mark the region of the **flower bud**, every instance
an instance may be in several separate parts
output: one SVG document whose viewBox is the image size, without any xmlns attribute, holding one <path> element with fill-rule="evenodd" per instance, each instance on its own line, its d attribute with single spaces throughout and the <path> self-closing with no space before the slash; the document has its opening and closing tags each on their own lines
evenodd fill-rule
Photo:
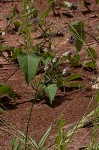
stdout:
<svg viewBox="0 0 99 150">
<path fill-rule="evenodd" d="M 63 57 L 67 57 L 68 55 L 72 55 L 72 51 L 68 51 L 62 54 Z"/>
<path fill-rule="evenodd" d="M 48 66 L 47 65 L 44 67 L 45 73 L 48 69 Z"/>
<path fill-rule="evenodd" d="M 60 58 L 61 57 L 57 56 L 52 60 L 53 63 L 57 62 Z"/>
<path fill-rule="evenodd" d="M 65 75 L 68 73 L 69 67 L 68 69 L 67 67 L 63 69 L 62 74 Z"/>
<path fill-rule="evenodd" d="M 50 68 L 54 65 L 50 62 L 47 64 L 48 68 Z"/>
<path fill-rule="evenodd" d="M 68 51 L 68 54 L 69 56 L 73 54 L 73 52 L 72 51 Z"/>
<path fill-rule="evenodd" d="M 45 71 L 47 71 L 47 70 L 52 68 L 53 64 L 50 62 L 47 64 L 46 65 L 44 68 Z"/>
<path fill-rule="evenodd" d="M 75 44 L 77 39 L 73 36 L 70 36 L 68 40 L 69 43 L 71 44 Z"/>
<path fill-rule="evenodd" d="M 27 4 L 27 10 L 29 10 L 29 6 Z"/>
</svg>

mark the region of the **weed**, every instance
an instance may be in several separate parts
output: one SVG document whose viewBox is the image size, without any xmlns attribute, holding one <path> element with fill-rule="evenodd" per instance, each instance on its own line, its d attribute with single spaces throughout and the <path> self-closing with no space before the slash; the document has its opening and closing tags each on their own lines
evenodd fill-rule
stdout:
<svg viewBox="0 0 99 150">
<path fill-rule="evenodd" d="M 7 22 L 7 26 L 4 30 L 0 31 L 1 37 L 6 34 L 9 30 L 9 28 L 14 26 L 13 31 L 23 38 L 23 43 L 18 48 L 14 47 L 10 47 L 3 45 L 1 38 L 0 41 L 1 45 L 0 47 L 0 51 L 4 57 L 3 52 L 6 51 L 10 52 L 9 55 L 13 60 L 17 60 L 19 65 L 23 72 L 25 77 L 26 83 L 32 87 L 35 92 L 35 97 L 31 107 L 28 119 L 26 131 L 26 136 L 21 132 L 19 132 L 22 137 L 20 141 L 17 136 L 12 142 L 12 150 L 19 150 L 23 149 L 27 150 L 34 149 L 38 150 L 42 149 L 49 134 L 51 130 L 51 127 L 48 129 L 38 144 L 30 137 L 28 131 L 32 113 L 33 107 L 35 102 L 43 96 L 47 95 L 51 104 L 52 104 L 54 100 L 57 93 L 58 89 L 68 84 L 68 82 L 73 81 L 79 78 L 82 78 L 82 74 L 78 73 L 73 73 L 69 74 L 69 69 L 67 66 L 63 68 L 61 67 L 65 62 L 69 62 L 70 67 L 77 67 L 81 65 L 83 69 L 83 67 L 89 67 L 93 70 L 96 69 L 96 64 L 97 54 L 95 50 L 90 46 L 86 42 L 86 34 L 90 36 L 98 43 L 99 42 L 94 36 L 89 34 L 85 29 L 84 23 L 82 21 L 78 20 L 74 22 L 70 23 L 63 16 L 58 13 L 58 16 L 60 16 L 68 26 L 70 35 L 69 43 L 75 45 L 75 50 L 66 52 L 60 56 L 56 55 L 52 47 L 52 42 L 53 38 L 57 35 L 64 35 L 57 32 L 52 31 L 53 20 L 51 23 L 47 23 L 47 18 L 51 11 L 53 11 L 53 14 L 57 16 L 54 9 L 55 4 L 55 0 L 49 0 L 47 3 L 46 10 L 41 14 L 39 10 L 34 6 L 34 0 L 22 0 L 22 8 L 21 12 L 18 11 L 17 4 L 13 9 L 12 14 L 6 17 Z M 79 124 L 73 128 L 74 129 L 67 133 L 66 134 L 63 128 L 64 126 L 64 121 L 62 117 L 58 123 L 57 135 L 55 140 L 56 144 L 55 150 L 65 150 L 70 140 L 76 129 L 81 128 L 82 124 Z M 0 95 L 7 94 L 15 100 L 15 94 L 11 87 L 4 84 L 0 84 Z M 95 114 L 96 118 L 95 127 L 93 131 L 93 136 L 92 142 L 87 149 L 99 149 L 99 144 L 95 143 L 97 128 L 98 117 L 97 111 Z M 78 6 L 71 3 L 65 1 L 64 3 L 60 3 L 59 7 L 64 7 L 74 12 L 78 7 Z M 80 53 L 83 48 L 86 52 L 85 58 L 81 63 L 81 57 Z M 33 39 L 33 34 L 37 31 L 40 31 L 41 35 Z M 76 83 L 74 82 L 69 85 L 72 87 L 81 87 Z M 42 77 L 39 77 L 39 70 L 43 69 Z M 33 40 L 42 39 L 40 42 L 35 43 Z M 96 3 L 99 3 L 99 1 L 96 0 Z M 0 109 L 0 114 L 2 111 Z M 84 121 L 79 121 L 81 123 Z M 85 48 L 82 47 L 85 46 Z"/>
</svg>

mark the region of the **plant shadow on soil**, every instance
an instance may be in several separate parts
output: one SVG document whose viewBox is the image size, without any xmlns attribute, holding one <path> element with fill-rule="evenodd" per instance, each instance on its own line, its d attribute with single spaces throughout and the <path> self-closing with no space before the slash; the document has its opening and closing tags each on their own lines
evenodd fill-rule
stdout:
<svg viewBox="0 0 99 150">
<path fill-rule="evenodd" d="M 47 104 L 49 107 L 54 108 L 62 104 L 63 103 L 65 102 L 63 101 L 71 101 L 72 99 L 68 97 L 65 96 L 67 96 L 66 92 L 71 92 L 79 88 L 73 88 L 67 87 L 63 86 L 65 87 L 61 87 L 61 90 L 62 94 L 60 95 L 55 96 L 55 98 L 52 103 L 52 105 L 50 102 L 48 98 L 46 98 L 44 102 L 43 103 L 43 104 Z M 65 88 L 65 93 L 64 91 Z"/>
<path fill-rule="evenodd" d="M 54 108 L 61 105 L 63 102 L 67 100 L 67 101 L 71 101 L 71 98 L 67 97 L 66 99 L 67 94 L 65 93 L 69 92 L 67 93 L 72 92 L 76 90 L 80 90 L 79 89 L 78 87 L 75 88 L 63 86 L 61 88 L 60 86 L 60 91 L 63 92 L 59 95 L 56 95 L 52 103 L 52 105 L 50 102 L 48 98 L 49 97 L 42 98 L 44 99 L 36 100 L 35 104 L 36 104 L 40 103 L 45 104 L 52 108 Z M 19 101 L 13 102 L 11 98 L 7 96 L 4 96 L 0 98 L 0 103 L 1 107 L 5 110 L 10 110 L 17 109 L 17 106 L 23 104 L 27 103 L 31 103 L 35 100 L 31 98 L 31 99 L 23 101 L 21 101 L 17 102 Z M 21 100 L 21 97 L 18 96 L 17 98 Z"/>
<path fill-rule="evenodd" d="M 99 73 L 98 72 L 95 68 L 94 70 L 90 67 L 85 67 L 83 68 L 85 71 L 92 72 L 95 74 Z"/>
<path fill-rule="evenodd" d="M 0 107 L 1 107 L 5 110 L 10 110 L 17 109 L 17 105 L 15 103 L 11 103 L 12 99 L 7 96 L 3 96 L 5 97 L 0 98 Z"/>
</svg>

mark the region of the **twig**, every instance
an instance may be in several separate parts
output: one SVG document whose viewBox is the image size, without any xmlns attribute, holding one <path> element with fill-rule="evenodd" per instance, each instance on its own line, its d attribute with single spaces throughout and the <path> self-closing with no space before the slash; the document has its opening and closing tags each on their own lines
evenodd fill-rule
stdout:
<svg viewBox="0 0 99 150">
<path fill-rule="evenodd" d="M 98 44 L 99 44 L 99 40 L 96 39 L 93 35 L 86 31 L 84 31 L 84 32 L 93 38 L 97 43 Z"/>
<path fill-rule="evenodd" d="M 16 73 L 19 68 L 16 68 L 14 71 L 4 82 L 5 84 L 15 73 L 15 71 Z"/>
</svg>

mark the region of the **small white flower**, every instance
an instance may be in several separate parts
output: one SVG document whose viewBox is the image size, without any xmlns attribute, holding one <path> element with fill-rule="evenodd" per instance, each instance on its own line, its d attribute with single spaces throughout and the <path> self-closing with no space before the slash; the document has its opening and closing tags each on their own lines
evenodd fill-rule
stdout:
<svg viewBox="0 0 99 150">
<path fill-rule="evenodd" d="M 56 62 L 56 57 L 51 61 L 54 63 Z"/>
<path fill-rule="evenodd" d="M 67 74 L 69 69 L 67 67 L 63 69 L 62 73 L 63 75 Z"/>
<path fill-rule="evenodd" d="M 64 68 L 62 74 L 65 75 L 67 71 L 66 67 L 65 70 Z"/>
<path fill-rule="evenodd" d="M 30 14 L 30 9 L 28 11 Z"/>
<path fill-rule="evenodd" d="M 68 43 L 69 39 L 69 38 L 67 38 L 66 40 Z"/>
<path fill-rule="evenodd" d="M 61 57 L 57 56 L 51 61 L 54 63 L 60 59 L 60 58 Z"/>
<path fill-rule="evenodd" d="M 67 55 L 68 57 L 68 52 L 66 52 L 61 55 L 66 57 Z"/>
<path fill-rule="evenodd" d="M 47 64 L 48 68 L 52 68 L 53 64 L 50 62 Z"/>
<path fill-rule="evenodd" d="M 28 5 L 27 7 L 28 13 L 30 13 L 30 9 Z"/>
<path fill-rule="evenodd" d="M 62 57 L 67 57 L 68 55 L 72 55 L 72 51 L 68 51 L 64 53 L 63 52 Z"/>
<path fill-rule="evenodd" d="M 2 35 L 2 36 L 6 34 L 5 33 L 3 30 Z"/>
<path fill-rule="evenodd" d="M 53 64 L 50 62 L 47 64 L 46 65 L 44 68 L 45 71 L 47 71 L 47 70 L 52 68 Z"/>
<path fill-rule="evenodd" d="M 27 4 L 27 10 L 29 10 L 29 6 Z"/>
<path fill-rule="evenodd" d="M 47 64 L 44 68 L 45 72 L 46 71 L 48 70 L 48 66 Z"/>
</svg>

